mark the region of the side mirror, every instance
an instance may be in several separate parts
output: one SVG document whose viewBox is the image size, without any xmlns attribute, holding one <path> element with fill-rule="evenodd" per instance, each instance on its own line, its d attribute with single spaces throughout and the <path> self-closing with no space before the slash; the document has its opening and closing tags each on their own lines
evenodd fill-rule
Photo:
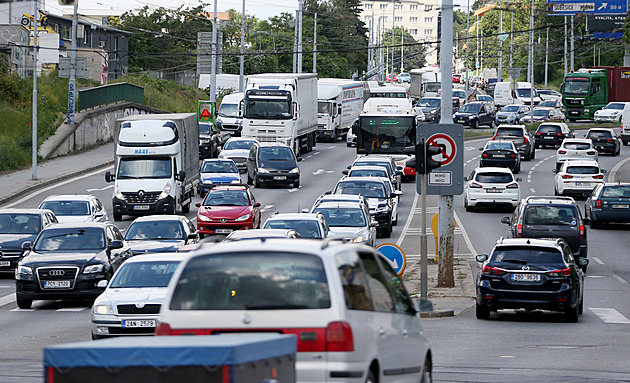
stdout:
<svg viewBox="0 0 630 383">
<path fill-rule="evenodd" d="M 402 170 L 396 170 L 396 173 L 394 174 L 398 175 L 402 175 L 403 174 Z"/>
<path fill-rule="evenodd" d="M 107 287 L 109 281 L 107 280 L 101 280 L 97 283 L 97 287 L 100 288 L 102 288 L 103 289 Z"/>
<path fill-rule="evenodd" d="M 301 162 L 303 159 L 300 157 L 298 157 L 296 158 L 297 162 Z"/>
<path fill-rule="evenodd" d="M 309 209 L 307 208 L 305 208 L 300 211 L 303 213 L 309 213 Z"/>
<path fill-rule="evenodd" d="M 114 240 L 108 247 L 109 250 L 118 249 L 120 249 L 124 247 L 123 242 L 124 241 L 118 240 Z"/>
<path fill-rule="evenodd" d="M 378 222 L 375 220 L 371 220 L 370 223 L 370 227 L 376 227 L 378 226 Z"/>
<path fill-rule="evenodd" d="M 197 207 L 201 207 L 201 203 L 200 202 L 196 202 L 198 203 L 195 203 L 196 208 Z"/>
<path fill-rule="evenodd" d="M 475 259 L 479 262 L 483 262 L 487 261 L 488 257 L 488 255 L 486 254 L 478 254 L 480 255 L 476 255 Z"/>
<path fill-rule="evenodd" d="M 583 223 L 586 225 L 590 225 L 591 223 L 591 219 L 589 218 L 583 218 Z"/>
<path fill-rule="evenodd" d="M 607 170 L 603 169 L 600 169 L 601 173 L 605 174 L 606 172 L 607 174 Z"/>
<path fill-rule="evenodd" d="M 351 167 L 353 166 L 349 165 L 347 167 L 348 170 L 352 168 Z"/>
<path fill-rule="evenodd" d="M 255 202 L 253 205 L 254 208 L 257 208 L 261 206 L 261 203 L 259 202 Z"/>
<path fill-rule="evenodd" d="M 578 266 L 583 267 L 588 265 L 589 264 L 589 260 L 588 258 L 584 258 L 580 257 L 577 261 Z"/>
<path fill-rule="evenodd" d="M 29 241 L 27 241 L 23 243 L 21 247 L 22 251 L 32 250 L 32 243 Z"/>
<path fill-rule="evenodd" d="M 508 224 L 508 225 L 511 224 L 511 220 L 510 217 L 509 217 L 505 216 L 507 217 L 502 217 L 501 219 L 501 223 Z"/>
<path fill-rule="evenodd" d="M 468 181 L 468 177 L 464 177 L 464 181 Z"/>
<path fill-rule="evenodd" d="M 108 182 L 108 183 L 113 181 L 114 179 L 114 178 L 111 173 L 112 172 L 108 171 L 105 174 L 105 181 Z"/>
<path fill-rule="evenodd" d="M 399 190 L 395 190 L 397 191 L 394 191 L 394 194 L 397 196 L 399 196 L 403 194 L 403 192 Z"/>
<path fill-rule="evenodd" d="M 558 173 L 559 169 L 552 169 L 553 174 L 554 173 Z"/>
<path fill-rule="evenodd" d="M 479 148 L 479 151 L 483 151 L 483 148 Z"/>
<path fill-rule="evenodd" d="M 194 233 L 190 233 L 187 235 L 187 239 L 196 239 L 198 235 L 197 234 L 195 231 Z"/>
<path fill-rule="evenodd" d="M 186 175 L 185 171 L 181 170 L 180 170 L 177 175 L 177 177 L 180 181 L 184 181 L 186 179 Z"/>
<path fill-rule="evenodd" d="M 516 179 L 517 182 L 522 182 L 522 178 L 518 177 Z"/>
<path fill-rule="evenodd" d="M 255 159 L 255 158 L 251 156 L 249 157 L 248 158 L 249 161 L 254 161 Z"/>
<path fill-rule="evenodd" d="M 349 170 L 345 169 L 346 170 L 342 170 L 342 174 L 347 175 L 349 174 Z"/>
<path fill-rule="evenodd" d="M 105 213 L 102 211 L 99 211 L 95 212 L 94 216 L 97 217 L 101 217 L 105 216 Z"/>
</svg>

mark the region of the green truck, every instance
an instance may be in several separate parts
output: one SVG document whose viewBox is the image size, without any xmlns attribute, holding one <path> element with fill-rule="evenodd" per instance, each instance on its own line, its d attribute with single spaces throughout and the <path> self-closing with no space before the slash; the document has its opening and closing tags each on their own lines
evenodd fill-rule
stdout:
<svg viewBox="0 0 630 383">
<path fill-rule="evenodd" d="M 568 120 L 573 122 L 579 119 L 588 119 L 593 120 L 595 112 L 605 106 L 610 102 L 621 102 L 630 101 L 630 67 L 595 67 L 591 68 L 583 68 L 565 75 L 564 82 L 561 89 L 562 97 L 563 110 Z"/>
</svg>

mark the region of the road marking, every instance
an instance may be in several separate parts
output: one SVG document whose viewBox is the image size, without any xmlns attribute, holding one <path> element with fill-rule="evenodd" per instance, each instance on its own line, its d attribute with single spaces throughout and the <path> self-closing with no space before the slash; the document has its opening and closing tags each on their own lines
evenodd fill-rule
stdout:
<svg viewBox="0 0 630 383">
<path fill-rule="evenodd" d="M 288 189 L 288 192 L 291 193 L 298 191 L 301 186 L 298 188 L 294 188 Z"/>
<path fill-rule="evenodd" d="M 315 175 L 318 175 L 324 173 L 325 169 L 319 169 L 311 174 Z"/>
<path fill-rule="evenodd" d="M 265 205 L 261 210 L 261 212 L 264 212 L 273 208 L 275 206 L 273 205 Z"/>
<path fill-rule="evenodd" d="M 592 259 L 596 262 L 601 265 L 605 264 L 604 263 L 602 260 L 597 257 L 592 257 Z"/>
<path fill-rule="evenodd" d="M 3 306 L 12 303 L 16 301 L 16 297 L 15 293 L 14 293 L 1 297 L 0 298 L 0 306 Z"/>
<path fill-rule="evenodd" d="M 304 157 L 307 159 L 309 159 L 313 157 L 313 155 L 309 155 Z"/>
<path fill-rule="evenodd" d="M 78 308 L 61 308 L 56 310 L 56 311 L 61 312 L 78 312 L 83 311 L 87 309 L 87 307 L 80 307 Z"/>
<path fill-rule="evenodd" d="M 33 312 L 37 310 L 33 309 L 24 309 L 16 308 L 9 311 L 14 312 Z"/>
<path fill-rule="evenodd" d="M 87 192 L 99 191 L 103 191 L 114 187 L 114 185 L 109 185 L 102 188 L 100 188 L 86 189 Z"/>
<path fill-rule="evenodd" d="M 396 244 L 398 247 L 402 246 L 402 243 L 405 237 L 405 235 L 411 224 L 411 221 L 415 212 L 416 212 L 416 207 L 419 199 L 419 195 L 418 193 L 414 193 L 414 199 L 412 203 L 411 213 L 408 216 L 402 231 L 398 238 L 396 242 Z"/>
<path fill-rule="evenodd" d="M 619 162 L 612 168 L 608 174 L 608 178 L 609 182 L 613 182 L 622 181 L 620 180 L 616 180 L 617 173 L 622 166 L 625 165 L 629 160 L 630 162 L 630 157 L 627 158 Z"/>
<path fill-rule="evenodd" d="M 616 310 L 611 308 L 592 308 L 588 308 L 603 321 L 606 323 L 627 324 L 630 324 L 630 319 L 629 319 L 620 313 Z"/>
<path fill-rule="evenodd" d="M 613 273 L 613 277 L 614 277 L 622 283 L 628 283 L 627 281 L 618 275 L 614 274 Z"/>
</svg>

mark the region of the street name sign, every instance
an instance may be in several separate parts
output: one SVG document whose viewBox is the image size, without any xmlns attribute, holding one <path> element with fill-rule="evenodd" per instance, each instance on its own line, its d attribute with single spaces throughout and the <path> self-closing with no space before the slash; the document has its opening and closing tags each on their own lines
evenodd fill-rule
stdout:
<svg viewBox="0 0 630 383">
<path fill-rule="evenodd" d="M 583 0 L 547 0 L 548 15 L 553 16 L 566 16 L 580 14 L 628 14 L 628 5 L 627 0 L 597 0 L 593 1 Z"/>
</svg>

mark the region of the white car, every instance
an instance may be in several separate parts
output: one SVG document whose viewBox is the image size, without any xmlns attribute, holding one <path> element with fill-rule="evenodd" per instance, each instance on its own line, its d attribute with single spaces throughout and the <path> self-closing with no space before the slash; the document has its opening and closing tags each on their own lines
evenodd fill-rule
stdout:
<svg viewBox="0 0 630 383">
<path fill-rule="evenodd" d="M 598 161 L 598 152 L 594 147 L 591 139 L 583 138 L 572 138 L 570 139 L 565 139 L 557 150 L 556 161 L 556 170 L 559 170 L 564 161 L 573 160 L 591 160 Z"/>
<path fill-rule="evenodd" d="M 464 193 L 464 206 L 467 211 L 472 211 L 474 207 L 487 206 L 508 206 L 512 208 L 516 207 L 520 200 L 521 193 L 519 183 L 522 178 L 515 178 L 511 170 L 507 168 L 499 167 L 477 167 L 469 176 L 465 178 Z"/>
<path fill-rule="evenodd" d="M 564 162 L 559 170 L 555 170 L 556 174 L 554 184 L 555 195 L 563 195 L 571 193 L 584 194 L 590 194 L 597 185 L 604 183 L 604 175 L 607 171 L 600 168 L 597 161 L 589 160 L 571 160 Z"/>
<path fill-rule="evenodd" d="M 92 326 L 92 339 L 126 335 L 153 335 L 157 322 L 159 312 L 166 293 L 166 289 L 171 278 L 184 256 L 178 253 L 161 253 L 137 255 L 124 262 L 114 275 L 109 283 L 105 280 L 99 282 L 100 287 L 107 286 L 103 293 L 96 298 L 91 310 Z"/>
<path fill-rule="evenodd" d="M 108 213 L 99 199 L 92 195 L 55 195 L 47 197 L 39 206 L 39 209 L 48 209 L 53 211 L 59 222 L 104 222 L 108 221 Z"/>
<path fill-rule="evenodd" d="M 271 332 L 296 335 L 295 381 L 303 383 L 328 382 L 431 382 L 432 352 L 424 331 L 419 313 L 421 305 L 412 301 L 402 281 L 386 259 L 370 246 L 343 243 L 339 241 L 321 241 L 305 239 L 267 239 L 222 243 L 202 248 L 183 260 L 170 283 L 160 314 L 156 336 L 214 335 L 229 332 L 248 333 Z"/>
<path fill-rule="evenodd" d="M 536 91 L 541 100 L 561 100 L 562 98 L 562 94 L 556 91 L 548 89 L 537 89 Z"/>
<path fill-rule="evenodd" d="M 254 138 L 249 137 L 231 137 L 224 145 L 218 157 L 220 159 L 231 159 L 237 166 L 240 171 L 245 171 L 247 167 L 247 158 L 252 145 L 258 141 Z"/>
<path fill-rule="evenodd" d="M 594 121 L 598 123 L 607 122 L 621 122 L 624 107 L 627 102 L 609 102 L 605 107 L 601 109 L 596 111 L 594 115 Z"/>
</svg>

